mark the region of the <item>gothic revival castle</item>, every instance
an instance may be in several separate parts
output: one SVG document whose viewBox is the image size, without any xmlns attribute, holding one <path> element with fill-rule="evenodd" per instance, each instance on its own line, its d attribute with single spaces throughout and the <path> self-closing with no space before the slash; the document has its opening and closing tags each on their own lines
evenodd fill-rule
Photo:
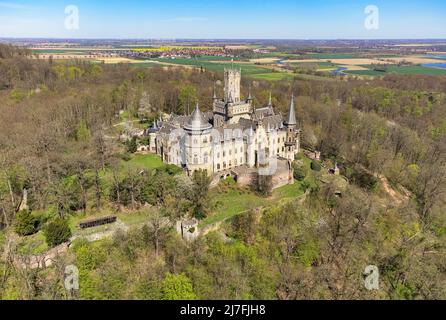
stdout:
<svg viewBox="0 0 446 320">
<path fill-rule="evenodd" d="M 201 112 L 198 105 L 190 116 L 171 115 L 153 125 L 148 131 L 150 138 L 150 151 L 161 156 L 164 162 L 182 167 L 190 173 L 199 169 L 205 169 L 210 174 L 218 173 L 223 176 L 230 173 L 250 172 L 266 167 L 270 167 L 272 162 L 279 163 L 276 167 L 279 171 L 283 166 L 287 166 L 289 172 L 289 163 L 299 151 L 300 145 L 300 130 L 297 123 L 295 114 L 294 97 L 292 97 L 288 113 L 285 118 L 280 114 L 276 114 L 273 107 L 271 97 L 267 106 L 259 108 L 254 107 L 251 92 L 246 100 L 241 100 L 240 90 L 241 70 L 227 69 L 224 74 L 225 88 L 223 99 L 219 99 L 214 92 L 213 111 L 206 113 Z"/>
</svg>

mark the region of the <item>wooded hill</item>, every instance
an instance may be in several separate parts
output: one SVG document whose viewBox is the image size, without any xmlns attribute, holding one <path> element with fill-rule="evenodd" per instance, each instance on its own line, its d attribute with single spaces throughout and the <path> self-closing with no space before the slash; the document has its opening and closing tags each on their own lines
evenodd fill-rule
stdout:
<svg viewBox="0 0 446 320">
<path fill-rule="evenodd" d="M 184 243 L 169 224 L 165 228 L 161 222 L 163 217 L 173 221 L 180 215 L 203 217 L 211 213 L 206 180 L 200 175 L 186 180 L 173 168 L 149 170 L 143 175 L 131 170 L 123 170 L 122 163 L 131 156 L 131 146 L 118 143 L 119 123 L 128 119 L 138 119 L 140 107 L 149 107 L 149 118 L 157 117 L 161 111 L 182 114 L 190 101 L 198 100 L 203 109 L 211 107 L 214 83 L 223 75 L 183 69 L 140 69 L 125 65 L 107 65 L 73 62 L 59 63 L 29 59 L 23 50 L 0 45 L 0 219 L 3 229 L 0 233 L 0 243 L 3 254 L 0 264 L 0 299 L 72 298 L 93 299 L 319 299 L 446 299 L 446 203 L 446 77 L 390 75 L 377 80 L 317 81 L 241 81 L 245 95 L 251 82 L 255 105 L 266 104 L 271 90 L 275 108 L 285 113 L 292 93 L 296 95 L 297 118 L 303 130 L 304 148 L 321 150 L 323 158 L 336 160 L 350 184 L 340 198 L 336 196 L 336 185 L 316 181 L 305 188 L 311 192 L 304 202 L 292 201 L 276 207 L 241 215 L 223 225 L 222 232 L 211 233 L 191 244 Z M 11 258 L 24 254 L 14 244 L 14 240 L 42 230 L 47 237 L 54 230 L 65 230 L 68 219 L 115 210 L 131 213 L 141 209 L 146 202 L 152 206 L 148 213 L 151 223 L 97 242 L 75 241 L 69 251 L 49 269 L 23 269 L 15 266 Z M 72 263 L 80 269 L 81 290 L 73 294 L 63 290 L 64 267 Z M 366 265 L 378 265 L 380 272 L 380 291 L 368 291 L 364 286 L 363 272 Z M 25 188 L 28 193 L 28 208 L 26 214 L 19 210 Z M 296 176 L 304 179 L 310 169 L 302 167 Z M 222 92 L 221 81 L 216 87 Z"/>
</svg>

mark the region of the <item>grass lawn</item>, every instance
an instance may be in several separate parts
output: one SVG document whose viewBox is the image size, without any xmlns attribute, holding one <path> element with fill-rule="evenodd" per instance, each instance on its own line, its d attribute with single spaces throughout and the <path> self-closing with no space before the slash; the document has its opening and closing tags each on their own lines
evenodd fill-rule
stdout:
<svg viewBox="0 0 446 320">
<path fill-rule="evenodd" d="M 49 249 L 45 239 L 45 237 L 42 231 L 39 231 L 39 232 L 33 235 L 24 237 L 21 237 L 18 246 L 18 250 L 20 254 L 32 255 L 36 255 L 41 254 L 45 252 Z"/>
<path fill-rule="evenodd" d="M 213 213 L 201 222 L 202 227 L 231 218 L 250 209 L 265 206 L 269 202 L 268 200 L 248 191 L 242 190 L 233 187 L 223 192 L 217 189 L 212 190 L 210 193 L 210 197 L 215 208 Z"/>
<path fill-rule="evenodd" d="M 153 154 L 149 154 L 147 155 L 134 155 L 130 161 L 122 163 L 123 168 L 136 169 L 142 169 L 140 170 L 146 169 L 151 170 L 161 168 L 165 166 L 161 159 L 158 155 Z"/>
<path fill-rule="evenodd" d="M 210 191 L 210 196 L 214 209 L 212 214 L 203 220 L 199 225 L 202 227 L 232 218 L 237 215 L 245 212 L 251 209 L 276 205 L 288 200 L 301 196 L 304 192 L 299 181 L 292 185 L 287 185 L 274 190 L 272 197 L 266 198 L 260 196 L 246 189 L 240 189 L 235 186 L 235 184 L 222 192 L 219 188 Z"/>
<path fill-rule="evenodd" d="M 162 168 L 166 166 L 162 161 L 160 157 L 154 154 L 149 154 L 147 155 L 132 155 L 131 160 L 127 161 L 121 160 L 118 174 L 122 177 L 128 170 L 152 170 Z M 111 168 L 107 168 L 103 171 L 100 171 L 99 175 L 102 181 L 104 193 L 108 194 L 112 184 L 113 178 L 113 174 Z"/>
</svg>

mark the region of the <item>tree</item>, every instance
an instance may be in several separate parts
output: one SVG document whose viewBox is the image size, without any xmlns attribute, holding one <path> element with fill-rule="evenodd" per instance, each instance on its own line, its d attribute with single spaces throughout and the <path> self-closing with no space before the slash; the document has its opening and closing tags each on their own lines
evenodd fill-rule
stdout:
<svg viewBox="0 0 446 320">
<path fill-rule="evenodd" d="M 210 179 L 206 170 L 200 170 L 202 169 L 194 171 L 192 180 L 194 184 L 193 191 L 194 215 L 198 218 L 204 218 L 206 215 L 206 206 L 207 202 L 210 183 Z"/>
<path fill-rule="evenodd" d="M 33 216 L 31 212 L 28 210 L 23 210 L 16 214 L 14 225 L 15 232 L 21 236 L 26 236 L 31 235 L 37 232 L 38 230 L 38 226 L 39 222 L 37 218 Z"/>
<path fill-rule="evenodd" d="M 69 226 L 67 220 L 59 218 L 55 218 L 55 219 L 47 224 L 44 229 L 44 233 L 47 243 L 50 247 L 54 247 L 59 245 L 69 240 L 71 236 L 71 231 Z"/>
<path fill-rule="evenodd" d="M 246 213 L 242 214 L 236 216 L 233 221 L 233 227 L 236 234 L 238 238 L 242 239 L 245 243 L 250 244 L 254 244 L 255 242 L 258 225 L 258 218 L 257 214 L 255 210 L 250 210 Z"/>
<path fill-rule="evenodd" d="M 265 196 L 270 196 L 272 195 L 273 183 L 272 179 L 273 179 L 272 175 L 263 175 L 259 174 L 258 177 L 257 186 L 257 190 L 260 195 Z"/>
<path fill-rule="evenodd" d="M 192 106 L 194 105 L 197 99 L 195 86 L 190 85 L 185 85 L 181 90 L 179 96 L 179 101 L 180 105 L 182 108 L 183 113 L 189 114 Z"/>
<path fill-rule="evenodd" d="M 132 137 L 132 138 L 128 140 L 126 144 L 127 150 L 127 152 L 131 153 L 135 153 L 137 150 L 137 141 L 136 137 Z"/>
<path fill-rule="evenodd" d="M 162 283 L 161 291 L 162 295 L 162 300 L 193 300 L 198 299 L 193 289 L 192 283 L 190 279 L 186 275 L 182 274 L 175 275 L 170 273 L 168 273 Z"/>
</svg>

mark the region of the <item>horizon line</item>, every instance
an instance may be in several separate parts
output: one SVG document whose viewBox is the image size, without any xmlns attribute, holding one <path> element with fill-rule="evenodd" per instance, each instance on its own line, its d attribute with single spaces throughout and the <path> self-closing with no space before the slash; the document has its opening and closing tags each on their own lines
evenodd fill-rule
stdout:
<svg viewBox="0 0 446 320">
<path fill-rule="evenodd" d="M 417 41 L 422 40 L 424 41 L 429 40 L 433 40 L 437 41 L 446 40 L 446 38 L 437 37 L 417 38 L 348 38 L 166 38 L 134 38 L 128 37 L 130 38 L 123 37 L 123 38 L 93 37 L 24 37 L 6 37 L 0 36 L 0 39 L 5 40 L 9 39 L 18 40 L 87 40 L 154 40 L 167 41 L 190 40 L 222 41 L 232 40 L 239 41 L 244 41 L 277 40 L 300 41 L 343 41 L 347 40 L 364 41 L 395 40 L 408 40 Z"/>
</svg>

